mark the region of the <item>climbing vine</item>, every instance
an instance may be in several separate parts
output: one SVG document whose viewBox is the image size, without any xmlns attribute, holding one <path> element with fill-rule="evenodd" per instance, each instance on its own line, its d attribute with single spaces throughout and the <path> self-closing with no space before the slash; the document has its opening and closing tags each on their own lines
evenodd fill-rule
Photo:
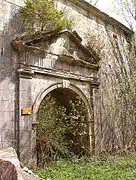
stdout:
<svg viewBox="0 0 136 180">
<path fill-rule="evenodd" d="M 89 31 L 86 35 L 87 44 L 87 48 L 90 50 L 93 50 L 91 49 L 95 50 L 95 51 L 100 58 L 104 50 L 105 47 L 106 49 L 107 43 L 107 39 L 102 37 L 103 36 L 99 33 L 94 33 L 93 31 Z"/>
<path fill-rule="evenodd" d="M 88 45 L 87 43 L 89 49 L 93 48 L 101 58 L 100 65 L 99 78 L 100 84 L 97 96 L 97 111 L 98 121 L 95 121 L 96 129 L 95 133 L 96 141 L 96 151 L 103 151 L 116 152 L 123 151 L 134 150 L 136 146 L 135 141 L 136 143 L 136 138 L 135 134 L 136 130 L 136 115 L 135 111 L 136 103 L 135 99 L 136 93 L 136 84 L 135 77 L 136 71 L 135 50 L 131 41 L 131 37 L 126 37 L 126 41 L 124 38 L 120 37 L 107 29 L 105 29 L 105 33 L 100 32 L 96 33 L 90 32 L 87 35 Z M 101 150 L 97 149 L 98 145 L 101 144 L 100 146 Z"/>
</svg>

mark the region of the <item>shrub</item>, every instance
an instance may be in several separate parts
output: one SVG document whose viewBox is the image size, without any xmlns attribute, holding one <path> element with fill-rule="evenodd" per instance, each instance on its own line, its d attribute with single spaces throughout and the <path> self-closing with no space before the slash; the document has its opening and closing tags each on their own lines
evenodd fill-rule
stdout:
<svg viewBox="0 0 136 180">
<path fill-rule="evenodd" d="M 26 0 L 25 5 L 20 11 L 23 27 L 26 33 L 30 34 L 39 31 L 47 31 L 47 32 L 56 30 L 59 31 L 71 26 L 72 25 L 72 21 L 67 19 L 63 10 L 58 11 L 58 10 L 55 9 L 53 0 Z"/>
<path fill-rule="evenodd" d="M 77 156 L 82 156 L 83 154 L 87 154 L 88 150 L 88 146 L 89 138 L 88 139 L 89 131 L 88 133 L 89 128 L 88 121 L 86 117 L 87 112 L 84 104 L 80 98 L 78 97 L 73 101 L 70 100 L 67 105 L 67 107 L 65 107 L 57 102 L 55 98 L 53 97 L 51 93 L 49 93 L 44 99 L 40 105 L 37 120 L 38 124 L 37 131 L 37 141 L 38 163 L 39 167 L 43 167 L 48 163 L 55 160 L 62 159 L 67 159 L 72 157 L 76 155 Z"/>
</svg>

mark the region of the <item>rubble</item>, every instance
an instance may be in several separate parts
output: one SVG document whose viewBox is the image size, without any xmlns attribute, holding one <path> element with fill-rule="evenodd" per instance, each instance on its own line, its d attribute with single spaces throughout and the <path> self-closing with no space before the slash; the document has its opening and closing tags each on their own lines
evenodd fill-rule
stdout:
<svg viewBox="0 0 136 180">
<path fill-rule="evenodd" d="M 30 170 L 27 167 L 21 168 L 20 163 L 15 150 L 14 148 L 10 147 L 11 148 L 1 149 L 0 152 L 0 180 L 11 180 L 9 179 L 14 180 L 41 180 L 41 178 L 36 175 Z"/>
</svg>

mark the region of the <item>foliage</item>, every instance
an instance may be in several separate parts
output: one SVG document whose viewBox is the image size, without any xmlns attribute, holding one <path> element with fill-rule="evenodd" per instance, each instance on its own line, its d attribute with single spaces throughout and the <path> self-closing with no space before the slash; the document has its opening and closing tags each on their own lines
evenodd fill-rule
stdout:
<svg viewBox="0 0 136 180">
<path fill-rule="evenodd" d="M 102 35 L 98 33 L 93 33 L 95 32 L 91 31 L 86 34 L 87 44 L 87 48 L 90 49 L 90 48 L 94 50 L 95 50 L 95 51 L 99 56 L 100 57 L 101 56 L 104 49 L 106 47 L 107 41 L 106 39 L 102 37 Z"/>
<path fill-rule="evenodd" d="M 38 116 L 37 120 L 39 124 L 38 123 L 37 132 L 37 140 L 38 160 L 38 164 L 43 167 L 44 163 L 47 163 L 60 153 L 62 153 L 61 156 L 67 154 L 67 148 L 66 148 L 63 134 L 65 127 L 64 127 L 62 122 L 66 121 L 65 120 L 66 114 L 65 116 L 66 110 L 64 107 L 58 107 L 58 106 L 55 101 L 56 100 L 49 95 L 42 101 L 42 103 L 39 109 Z M 61 147 L 60 145 L 61 143 Z"/>
<path fill-rule="evenodd" d="M 136 155 L 132 155 L 134 156 L 128 156 L 120 158 L 116 161 L 116 157 L 113 157 L 114 162 L 110 162 L 94 158 L 87 159 L 87 161 L 83 160 L 78 160 L 75 162 L 68 162 L 60 161 L 53 164 L 45 169 L 46 170 L 37 171 L 37 174 L 41 177 L 46 180 L 48 179 L 53 180 L 72 180 L 70 179 L 77 180 L 116 180 L 114 179 L 119 180 L 119 179 L 126 180 L 134 180 L 136 177 Z"/>
<path fill-rule="evenodd" d="M 64 29 L 67 27 L 71 27 L 72 23 L 72 20 L 68 20 L 65 16 L 65 14 L 63 10 L 56 10 L 54 6 L 54 0 L 26 0 L 25 5 L 20 11 L 23 25 L 25 32 L 29 34 L 33 33 L 37 31 L 48 31 L 46 32 L 57 30 L 55 31 L 59 31 Z"/>
<path fill-rule="evenodd" d="M 114 83 L 116 83 L 116 87 L 117 88 L 113 87 L 115 104 L 113 108 L 114 108 L 114 118 L 116 122 L 115 122 L 113 126 L 117 126 L 120 132 L 117 136 L 115 128 L 113 131 L 114 137 L 114 139 L 116 138 L 118 142 L 121 140 L 121 143 L 116 148 L 122 149 L 126 150 L 135 149 L 136 146 L 135 141 L 136 143 L 136 138 L 135 134 L 136 130 L 136 121 L 135 117 L 136 117 L 135 111 L 136 103 L 135 99 L 136 93 L 136 81 L 135 77 L 136 69 L 136 54 L 134 46 L 135 46 L 135 41 L 132 35 L 131 36 L 127 34 L 126 35 L 126 46 L 124 42 L 121 38 L 117 37 L 117 39 L 111 38 L 109 34 L 109 36 L 112 47 L 112 50 L 114 55 L 114 59 L 113 64 L 110 68 L 111 73 L 114 78 Z M 125 5 L 125 3 L 130 3 L 130 1 L 125 0 L 124 0 L 120 2 L 123 3 L 124 7 L 128 8 L 127 11 L 129 11 L 131 7 L 127 4 Z"/>
<path fill-rule="evenodd" d="M 68 102 L 67 107 L 65 107 L 57 102 L 55 98 L 53 97 L 51 93 L 46 96 L 46 97 L 42 102 L 39 108 L 39 110 L 37 119 L 38 123 L 37 132 L 37 141 L 38 161 L 38 165 L 42 167 L 47 163 L 53 160 L 56 160 L 62 158 L 66 159 L 71 157 L 76 154 L 80 155 L 86 151 L 86 147 L 88 146 L 88 126 L 86 116 L 86 109 L 83 103 L 80 98 L 76 98 L 76 99 L 73 103 L 73 101 Z"/>
<path fill-rule="evenodd" d="M 98 54 L 101 58 L 100 64 L 99 77 L 100 84 L 99 89 L 97 92 L 96 104 L 97 106 L 96 112 L 95 131 L 96 138 L 95 139 L 96 147 L 96 151 L 107 151 L 109 152 L 134 150 L 136 146 L 136 135 L 135 137 L 136 131 L 136 112 L 135 114 L 136 103 L 135 99 L 136 95 L 136 61 L 134 47 L 135 43 L 131 39 L 130 35 L 124 33 L 126 36 L 126 38 L 117 34 L 115 34 L 106 27 L 105 26 L 105 31 L 101 32 L 90 32 L 87 34 L 88 44 L 88 48 L 93 48 Z"/>
</svg>

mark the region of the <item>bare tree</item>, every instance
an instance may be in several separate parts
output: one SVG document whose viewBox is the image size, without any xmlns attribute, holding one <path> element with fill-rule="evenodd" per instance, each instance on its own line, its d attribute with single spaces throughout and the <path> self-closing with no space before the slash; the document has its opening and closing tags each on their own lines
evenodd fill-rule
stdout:
<svg viewBox="0 0 136 180">
<path fill-rule="evenodd" d="M 129 27 L 134 30 L 135 29 L 136 31 L 136 0 L 115 0 L 114 4 L 115 3 L 116 12 L 122 15 L 127 23 L 128 23 Z"/>
<path fill-rule="evenodd" d="M 90 0 L 90 3 L 95 6 L 96 6 L 99 0 Z"/>
</svg>

